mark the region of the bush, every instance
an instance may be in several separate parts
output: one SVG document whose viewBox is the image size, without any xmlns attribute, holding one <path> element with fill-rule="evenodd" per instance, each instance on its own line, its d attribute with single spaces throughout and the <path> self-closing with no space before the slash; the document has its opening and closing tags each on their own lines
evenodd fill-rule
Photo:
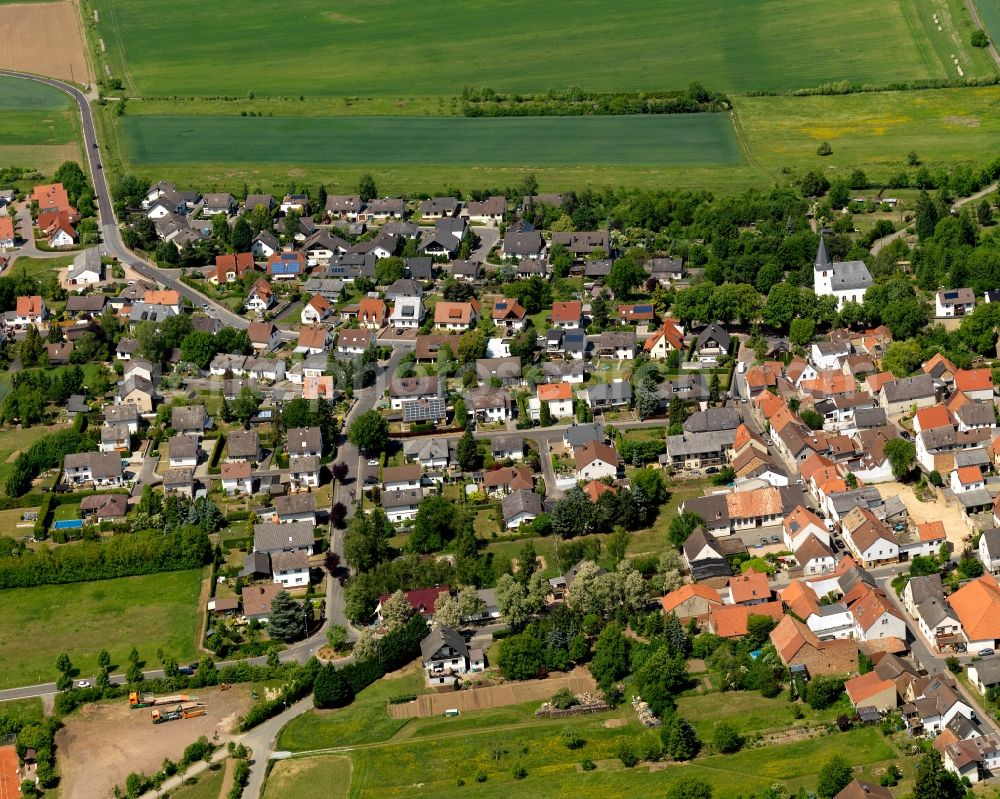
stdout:
<svg viewBox="0 0 1000 799">
<path fill-rule="evenodd" d="M 580 704 L 574 693 L 567 688 L 562 688 L 551 699 L 552 705 L 561 710 L 565 710 Z"/>
<path fill-rule="evenodd" d="M 817 155 L 823 157 L 831 155 L 833 151 L 831 146 L 828 141 L 823 141 L 819 146 L 817 150 Z"/>
<path fill-rule="evenodd" d="M 592 760 L 588 758 L 586 758 L 581 761 L 581 767 L 583 771 L 592 771 L 596 769 L 596 766 Z"/>
<path fill-rule="evenodd" d="M 313 688 L 313 697 L 315 708 L 336 708 L 345 706 L 354 700 L 354 694 L 351 685 L 343 673 L 339 672 L 332 664 L 327 664 L 319 672 L 316 677 Z"/>
<path fill-rule="evenodd" d="M 475 773 L 474 778 L 477 783 L 483 783 L 487 781 L 487 775 L 484 770 L 480 769 Z"/>
<path fill-rule="evenodd" d="M 744 738 L 733 725 L 727 722 L 720 722 L 715 725 L 714 732 L 714 740 L 715 748 L 721 753 L 728 754 L 737 752 L 744 747 L 745 742 Z"/>
<path fill-rule="evenodd" d="M 528 772 L 522 764 L 519 763 L 514 765 L 512 769 L 512 776 L 516 779 L 524 779 L 527 775 Z"/>
<path fill-rule="evenodd" d="M 630 743 L 625 740 L 619 740 L 614 751 L 615 756 L 621 761 L 626 768 L 633 768 L 639 761 L 639 759 Z"/>
<path fill-rule="evenodd" d="M 416 694 L 402 694 L 391 696 L 388 700 L 388 704 L 404 704 L 416 700 L 417 696 Z"/>
<path fill-rule="evenodd" d="M 948 656 L 946 659 L 947 668 L 954 674 L 959 674 L 963 671 L 963 666 L 959 658 L 955 656 Z"/>
<path fill-rule="evenodd" d="M 980 48 L 986 48 L 989 44 L 989 38 L 983 29 L 977 29 L 970 35 L 970 43 L 973 47 Z"/>
<path fill-rule="evenodd" d="M 586 742 L 575 730 L 565 730 L 561 736 L 563 744 L 570 750 L 575 750 L 583 747 Z"/>
<path fill-rule="evenodd" d="M 805 699 L 808 705 L 815 710 L 822 710 L 830 707 L 838 701 L 843 690 L 843 680 L 830 677 L 818 676 L 808 683 Z"/>
</svg>

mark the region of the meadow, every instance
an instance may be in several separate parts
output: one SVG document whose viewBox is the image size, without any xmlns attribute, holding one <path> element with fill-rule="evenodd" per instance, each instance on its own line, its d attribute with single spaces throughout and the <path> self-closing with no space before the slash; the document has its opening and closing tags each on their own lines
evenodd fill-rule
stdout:
<svg viewBox="0 0 1000 799">
<path fill-rule="evenodd" d="M 351 773 L 351 763 L 348 757 L 320 757 L 285 760 L 274 763 L 269 774 L 263 795 L 265 799 L 284 799 L 289 796 L 298 799 L 340 799 L 347 796 Z"/>
<path fill-rule="evenodd" d="M 194 658 L 201 569 L 73 584 L 0 590 L 0 660 L 5 666 L 0 675 L 0 688 L 48 682 L 56 678 L 55 660 L 61 652 L 66 652 L 80 676 L 93 676 L 97 669 L 97 656 L 102 647 L 108 650 L 115 665 L 127 664 L 127 654 L 134 645 L 152 669 L 158 666 L 155 654 L 160 647 L 166 655 L 182 661 Z"/>
<path fill-rule="evenodd" d="M 946 164 L 967 163 L 979 166 L 994 158 L 1000 136 L 1000 86 L 904 92 L 865 93 L 840 96 L 780 97 L 742 97 L 734 99 L 736 114 L 754 161 L 775 174 L 787 166 L 793 169 L 820 168 L 829 174 L 861 166 L 872 176 L 886 177 L 907 168 L 907 153 L 916 151 L 921 162 L 933 167 Z M 829 157 L 819 157 L 815 150 L 826 140 L 834 150 Z"/>
<path fill-rule="evenodd" d="M 986 28 L 988 33 L 995 44 L 1000 38 L 1000 0 L 975 0 L 977 9 L 981 20 Z"/>
<path fill-rule="evenodd" d="M 80 149 L 78 142 L 80 135 L 78 115 L 68 96 L 52 88 L 25 80 L 0 78 L 0 165 L 13 164 L 33 168 L 43 172 L 51 172 L 66 159 L 79 157 Z"/>
<path fill-rule="evenodd" d="M 291 5 L 248 0 L 239 7 L 180 0 L 171 6 L 171 25 L 164 25 L 160 12 L 142 0 L 93 0 L 101 18 L 96 33 L 106 41 L 112 73 L 123 78 L 130 94 L 141 96 L 258 96 L 457 95 L 465 85 L 524 91 L 541 91 L 578 85 L 588 89 L 619 91 L 678 89 L 693 81 L 724 91 L 801 88 L 838 80 L 874 82 L 957 76 L 948 56 L 956 49 L 932 23 L 931 11 L 952 8 L 953 0 L 888 0 L 879 5 L 875 25 L 871 3 L 854 0 L 832 5 L 821 0 L 707 0 L 696 5 L 684 0 L 602 2 L 598 0 L 508 0 L 499 6 L 486 0 L 439 6 L 404 4 L 389 0 L 340 7 L 318 0 L 297 0 Z M 966 70 L 977 71 L 983 62 L 978 55 L 962 55 Z"/>
</svg>

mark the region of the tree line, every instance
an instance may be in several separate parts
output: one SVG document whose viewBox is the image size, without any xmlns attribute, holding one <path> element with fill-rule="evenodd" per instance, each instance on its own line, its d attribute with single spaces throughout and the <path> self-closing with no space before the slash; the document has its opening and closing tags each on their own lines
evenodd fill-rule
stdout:
<svg viewBox="0 0 1000 799">
<path fill-rule="evenodd" d="M 613 115 L 681 114 L 727 111 L 731 106 L 728 96 L 711 91 L 697 83 L 692 83 L 687 90 L 664 92 L 589 92 L 577 87 L 562 91 L 551 90 L 543 94 L 502 93 L 489 88 L 465 88 L 462 95 L 462 115 L 469 117 Z"/>
</svg>

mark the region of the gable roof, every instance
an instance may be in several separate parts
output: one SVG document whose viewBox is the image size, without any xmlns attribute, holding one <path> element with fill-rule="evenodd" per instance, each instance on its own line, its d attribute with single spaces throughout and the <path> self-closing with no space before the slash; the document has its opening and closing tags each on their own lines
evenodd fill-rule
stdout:
<svg viewBox="0 0 1000 799">
<path fill-rule="evenodd" d="M 956 613 L 968 640 L 983 640 L 1000 638 L 1000 586 L 992 575 L 988 573 L 971 581 L 948 597 L 948 601 Z"/>
<path fill-rule="evenodd" d="M 697 597 L 715 605 L 722 605 L 723 601 L 715 589 L 703 583 L 686 584 L 662 597 L 661 604 L 664 613 L 671 613 L 682 604 L 690 599 Z"/>
<path fill-rule="evenodd" d="M 613 466 L 617 466 L 619 459 L 618 454 L 613 447 L 600 441 L 590 441 L 574 451 L 574 461 L 577 470 L 581 469 L 593 462 L 599 459 Z"/>
</svg>

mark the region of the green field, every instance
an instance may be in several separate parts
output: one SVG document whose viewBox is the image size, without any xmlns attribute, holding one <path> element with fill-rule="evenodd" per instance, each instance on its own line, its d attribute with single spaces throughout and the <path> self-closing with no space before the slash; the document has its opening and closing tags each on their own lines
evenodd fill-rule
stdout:
<svg viewBox="0 0 1000 799">
<path fill-rule="evenodd" d="M 346 757 L 326 757 L 294 759 L 276 762 L 270 771 L 263 795 L 264 799 L 286 799 L 291 796 L 297 799 L 340 799 L 347 796 L 351 773 L 351 760 Z"/>
<path fill-rule="evenodd" d="M 876 8 L 862 0 L 832 4 L 818 0 L 704 0 L 664 0 L 656 4 L 635 0 L 610 4 L 596 0 L 508 0 L 501 5 L 482 0 L 456 5 L 429 6 L 384 0 L 338 7 L 316 0 L 295 0 L 292 6 L 256 0 L 244 2 L 237 13 L 229 6 L 181 0 L 171 6 L 171 25 L 164 26 L 160 12 L 142 0 L 95 0 L 102 19 L 96 30 L 109 46 L 108 62 L 134 95 L 157 96 L 277 95 L 282 96 L 457 95 L 465 85 L 538 92 L 577 85 L 596 90 L 650 90 L 683 88 L 693 80 L 726 91 L 807 87 L 835 80 L 874 82 L 950 76 L 949 65 L 934 39 L 949 36 L 932 25 L 928 0 L 886 0 Z M 944 9 L 948 0 L 935 0 Z"/>
<path fill-rule="evenodd" d="M 829 173 L 861 166 L 872 175 L 888 176 L 906 168 L 906 155 L 915 149 L 922 162 L 931 166 L 966 162 L 980 166 L 996 156 L 1000 132 L 1000 86 L 908 92 L 871 93 L 840 96 L 794 97 L 743 97 L 733 100 L 739 121 L 754 160 L 775 174 L 785 167 L 796 169 L 818 167 Z M 815 151 L 823 140 L 831 143 L 833 155 L 819 158 Z"/>
<path fill-rule="evenodd" d="M 5 666 L 0 675 L 0 688 L 34 684 L 55 680 L 55 658 L 66 651 L 82 676 L 95 674 L 99 649 L 107 648 L 115 664 L 124 664 L 131 646 L 137 647 L 143 659 L 155 665 L 155 652 L 161 647 L 167 655 L 182 661 L 194 657 L 201 569 L 92 582 L 0 591 L 0 660 Z"/>
<path fill-rule="evenodd" d="M 439 163 L 452 165 L 559 166 L 579 164 L 602 165 L 738 165 L 741 158 L 727 114 L 699 114 L 693 115 L 511 118 L 413 117 L 284 118 L 140 116 L 126 116 L 122 121 L 129 162 L 139 165 L 166 164 L 183 162 L 353 165 L 372 163 L 387 165 L 422 165 Z"/>
<path fill-rule="evenodd" d="M 1000 0 L 975 0 L 975 4 L 978 10 L 981 19 L 994 44 L 1000 40 Z"/>
<path fill-rule="evenodd" d="M 80 132 L 78 115 L 68 96 L 61 92 L 41 84 L 15 79 L 0 79 L 0 165 L 13 164 L 50 172 L 66 159 L 79 157 L 80 147 L 78 143 Z"/>
<path fill-rule="evenodd" d="M 186 785 L 170 791 L 169 799 L 218 799 L 225 776 L 224 762 L 222 767 L 208 770 L 197 775 L 195 784 Z"/>
</svg>

